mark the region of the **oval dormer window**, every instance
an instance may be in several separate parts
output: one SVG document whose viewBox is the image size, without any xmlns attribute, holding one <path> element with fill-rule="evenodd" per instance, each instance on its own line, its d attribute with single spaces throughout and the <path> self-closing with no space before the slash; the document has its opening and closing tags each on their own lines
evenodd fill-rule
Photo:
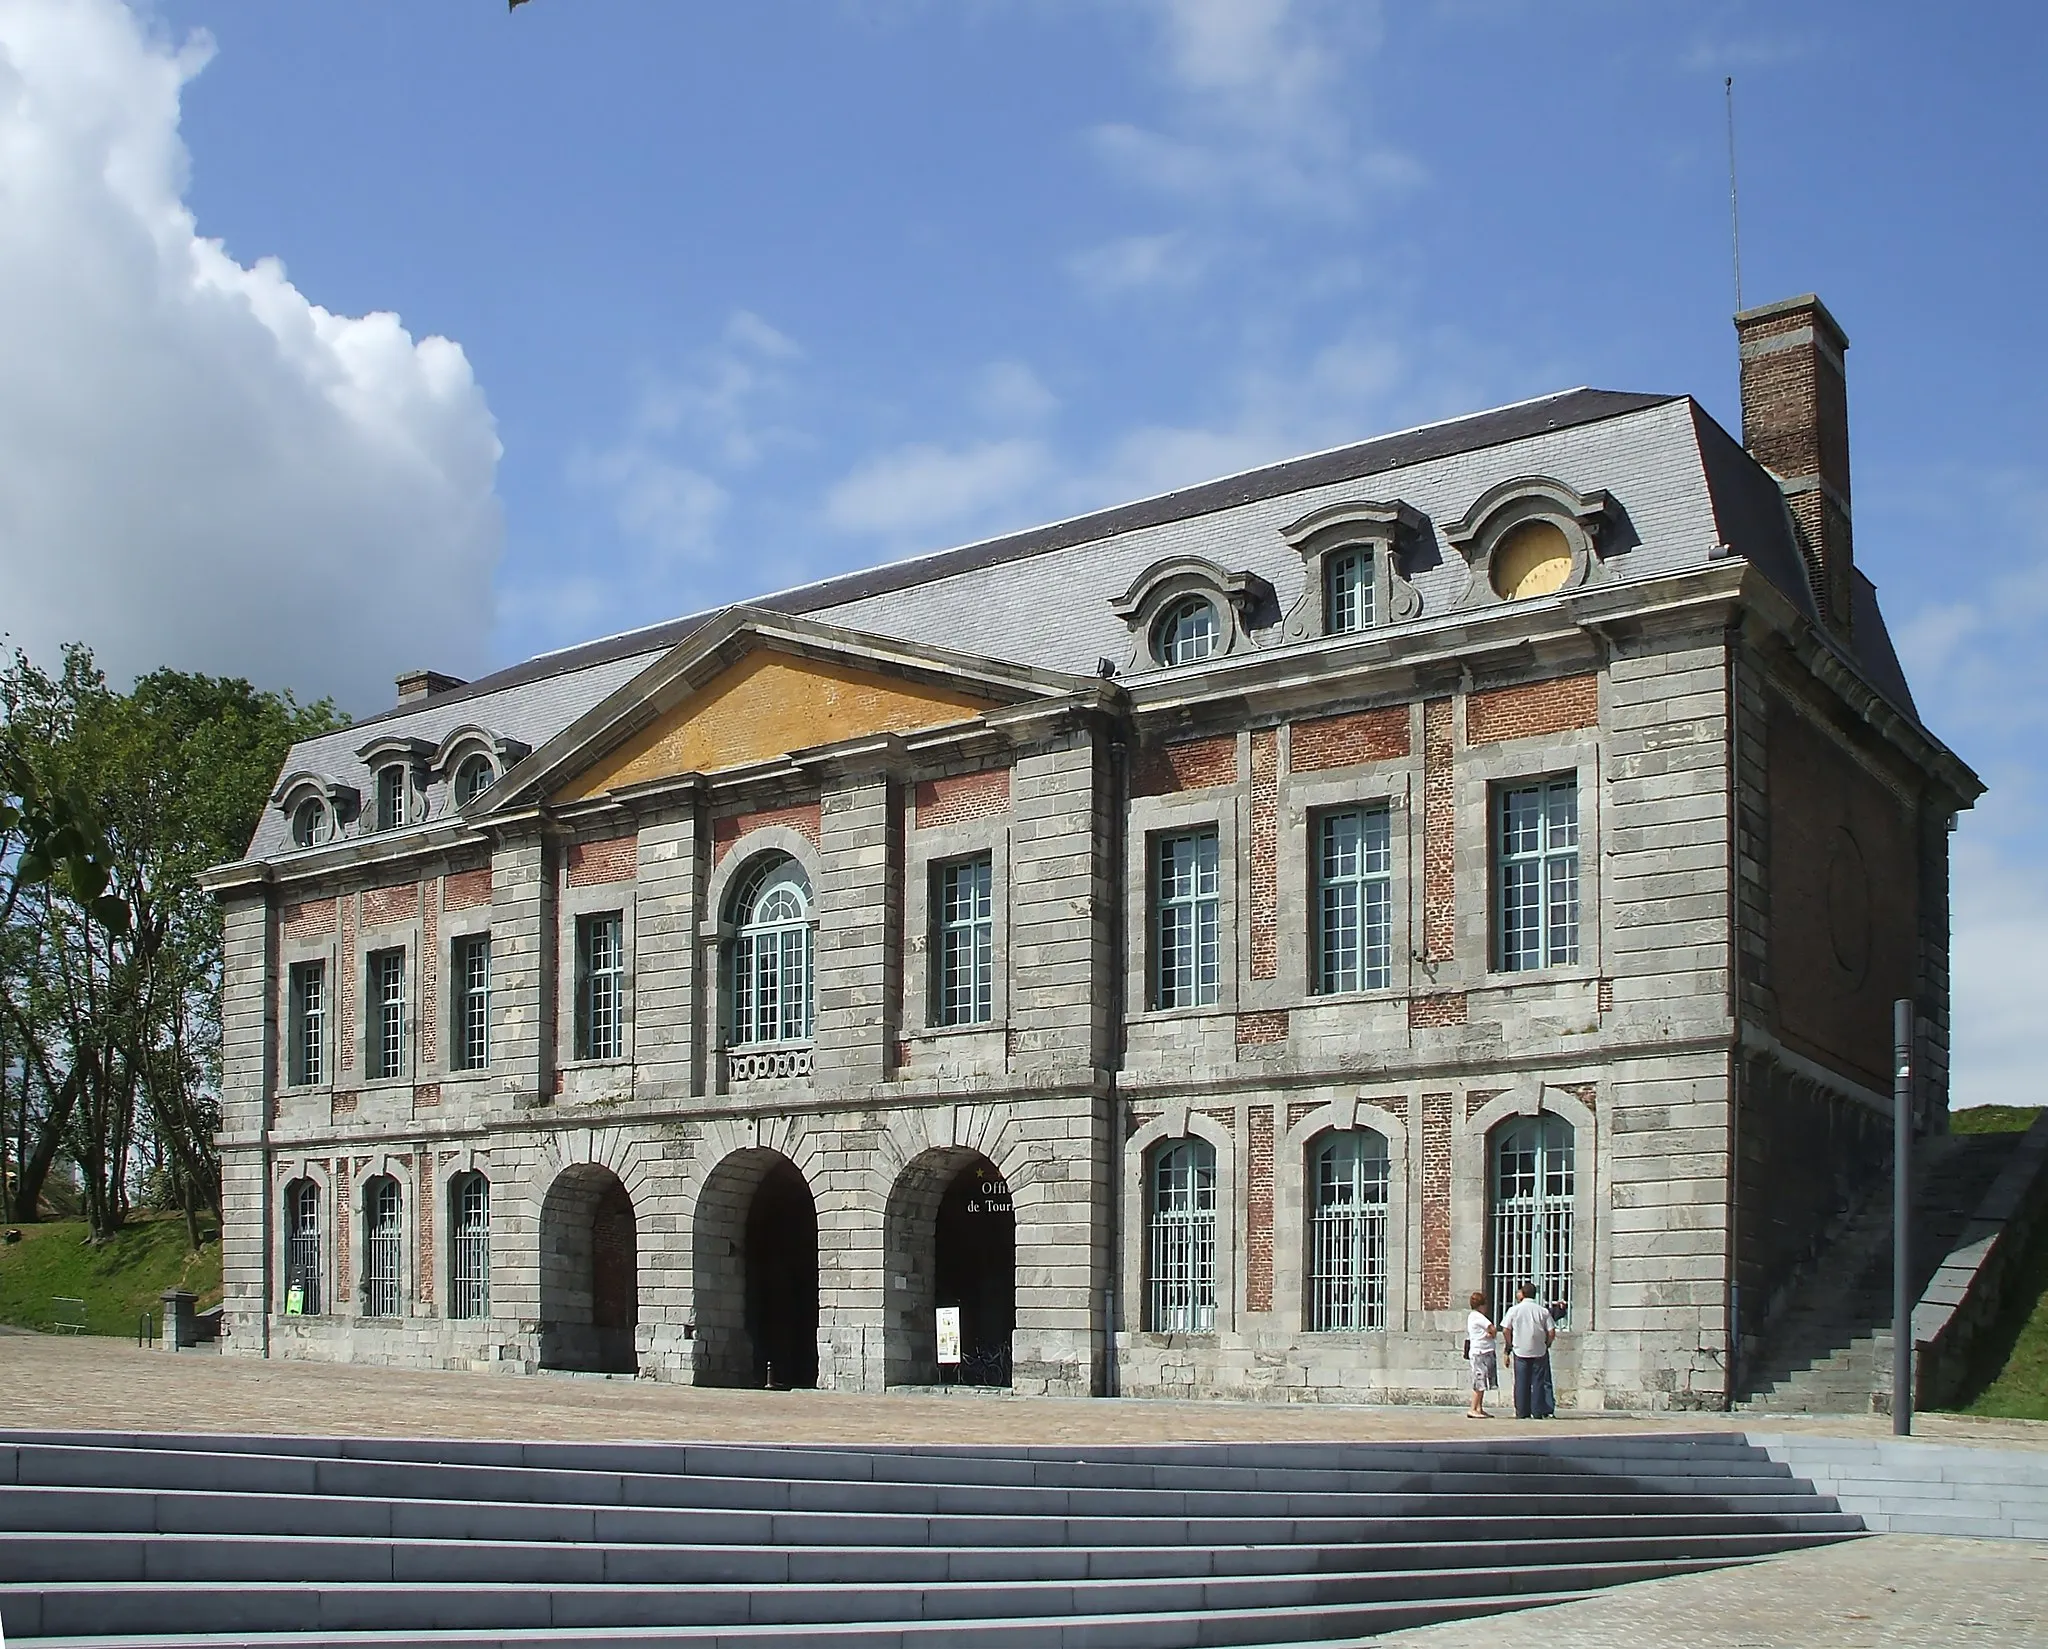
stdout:
<svg viewBox="0 0 2048 1649">
<path fill-rule="evenodd" d="M 1511 527 L 1496 543 L 1490 556 L 1490 576 L 1494 591 L 1504 600 L 1517 600 L 1554 593 L 1564 585 L 1572 573 L 1572 549 L 1564 532 L 1555 522 L 1534 518 Z"/>
<path fill-rule="evenodd" d="M 1191 664 L 1207 659 L 1219 651 L 1221 644 L 1221 625 L 1214 603 L 1202 596 L 1189 596 L 1175 603 L 1163 614 L 1156 627 L 1156 656 L 1161 664 L 1169 666 Z"/>
<path fill-rule="evenodd" d="M 294 844 L 302 848 L 316 845 L 326 837 L 325 807 L 317 797 L 307 797 L 294 808 L 291 818 L 291 833 Z"/>
<path fill-rule="evenodd" d="M 454 783 L 454 797 L 457 807 L 468 805 L 494 782 L 497 776 L 489 757 L 476 753 L 463 761 L 457 771 Z"/>
</svg>

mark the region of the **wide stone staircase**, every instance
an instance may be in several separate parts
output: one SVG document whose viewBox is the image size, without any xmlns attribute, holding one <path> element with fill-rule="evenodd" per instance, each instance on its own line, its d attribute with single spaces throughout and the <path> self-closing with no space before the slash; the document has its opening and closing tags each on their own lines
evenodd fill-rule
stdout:
<svg viewBox="0 0 2048 1649">
<path fill-rule="evenodd" d="M 1605 1586 L 1735 1564 L 1855 1536 L 1863 1525 L 1738 1435 L 1510 1435 L 1440 1444 L 905 1448 L 667 1444 L 539 1444 L 0 1432 L 0 1616 L 9 1644 L 198 1645 L 644 1643 L 1159 1649 L 1163 1646 L 1359 1642 L 1389 1630 L 1567 1600 Z"/>
<path fill-rule="evenodd" d="M 1892 1194 L 1888 1177 L 1838 1233 L 1806 1280 L 1761 1331 L 1759 1351 L 1742 1377 L 1738 1410 L 1776 1413 L 1889 1413 L 1892 1372 Z M 2012 1151 L 2018 1135 L 1943 1135 L 1918 1142 L 1912 1214 L 1911 1297 L 1917 1301 L 1962 1235 L 1987 1190 Z"/>
</svg>

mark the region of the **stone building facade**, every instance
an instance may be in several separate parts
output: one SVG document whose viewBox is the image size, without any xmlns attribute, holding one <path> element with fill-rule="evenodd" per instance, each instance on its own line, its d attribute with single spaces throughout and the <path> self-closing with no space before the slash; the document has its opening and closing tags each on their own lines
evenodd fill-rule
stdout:
<svg viewBox="0 0 2048 1649">
<path fill-rule="evenodd" d="M 296 748 L 246 859 L 212 873 L 226 912 L 226 1346 L 239 1354 L 868 1390 L 965 1378 L 1043 1392 L 1461 1401 L 1464 1298 L 1531 1279 L 1568 1308 L 1557 1360 L 1562 1400 L 1586 1407 L 1721 1407 L 1775 1298 L 1884 1158 L 1892 1000 L 1920 1003 L 1922 1126 L 1946 1116 L 1947 831 L 1981 786 L 1920 722 L 1851 544 L 1841 331 L 1811 297 L 1740 316 L 1746 451 L 1689 399 L 1573 390 L 592 644 L 463 684 L 422 671 L 387 716 Z"/>
</svg>

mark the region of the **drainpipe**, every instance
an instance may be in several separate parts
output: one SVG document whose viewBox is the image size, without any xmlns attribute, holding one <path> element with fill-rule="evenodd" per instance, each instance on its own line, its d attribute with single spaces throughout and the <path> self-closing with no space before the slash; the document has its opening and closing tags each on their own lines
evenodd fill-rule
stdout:
<svg viewBox="0 0 2048 1649">
<path fill-rule="evenodd" d="M 1111 1176 L 1109 1216 L 1109 1264 L 1104 1289 L 1104 1396 L 1121 1396 L 1120 1367 L 1116 1340 L 1121 1314 L 1124 1229 L 1124 1149 L 1127 1101 L 1119 1082 L 1124 1042 L 1124 1000 L 1128 960 L 1125 875 L 1129 801 L 1129 748 L 1119 736 L 1110 744 L 1112 826 L 1108 842 L 1112 970 L 1108 988 L 1111 1028 L 1107 1049 L 1109 1116 L 1108 1164 Z"/>
</svg>

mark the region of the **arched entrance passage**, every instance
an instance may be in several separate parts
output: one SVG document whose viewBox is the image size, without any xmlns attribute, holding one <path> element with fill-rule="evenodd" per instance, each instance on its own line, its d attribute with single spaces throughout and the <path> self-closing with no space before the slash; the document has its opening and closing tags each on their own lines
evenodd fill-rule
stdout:
<svg viewBox="0 0 2048 1649">
<path fill-rule="evenodd" d="M 888 1306 L 884 1380 L 893 1384 L 933 1384 L 941 1379 L 937 1340 L 938 1310 L 948 1307 L 959 1309 L 962 1359 L 956 1376 L 965 1383 L 1008 1386 L 1011 1379 L 1011 1348 L 1016 1319 L 1015 1222 L 1010 1188 L 1000 1172 L 977 1152 L 957 1147 L 924 1152 L 905 1169 L 891 1193 L 886 1216 L 886 1294 Z"/>
<path fill-rule="evenodd" d="M 794 1163 L 770 1149 L 752 1149 L 731 1153 L 712 1171 L 698 1200 L 693 1232 L 693 1265 L 698 1383 L 707 1385 L 805 1387 L 817 1384 L 818 1277 L 816 1208 L 808 1183 Z"/>
<path fill-rule="evenodd" d="M 634 1339 L 638 1318 L 638 1268 L 636 1219 L 631 1197 L 617 1175 L 601 1165 L 582 1162 L 558 1174 L 544 1200 L 540 1222 L 540 1354 L 542 1368 L 628 1374 L 638 1371 Z"/>
</svg>

